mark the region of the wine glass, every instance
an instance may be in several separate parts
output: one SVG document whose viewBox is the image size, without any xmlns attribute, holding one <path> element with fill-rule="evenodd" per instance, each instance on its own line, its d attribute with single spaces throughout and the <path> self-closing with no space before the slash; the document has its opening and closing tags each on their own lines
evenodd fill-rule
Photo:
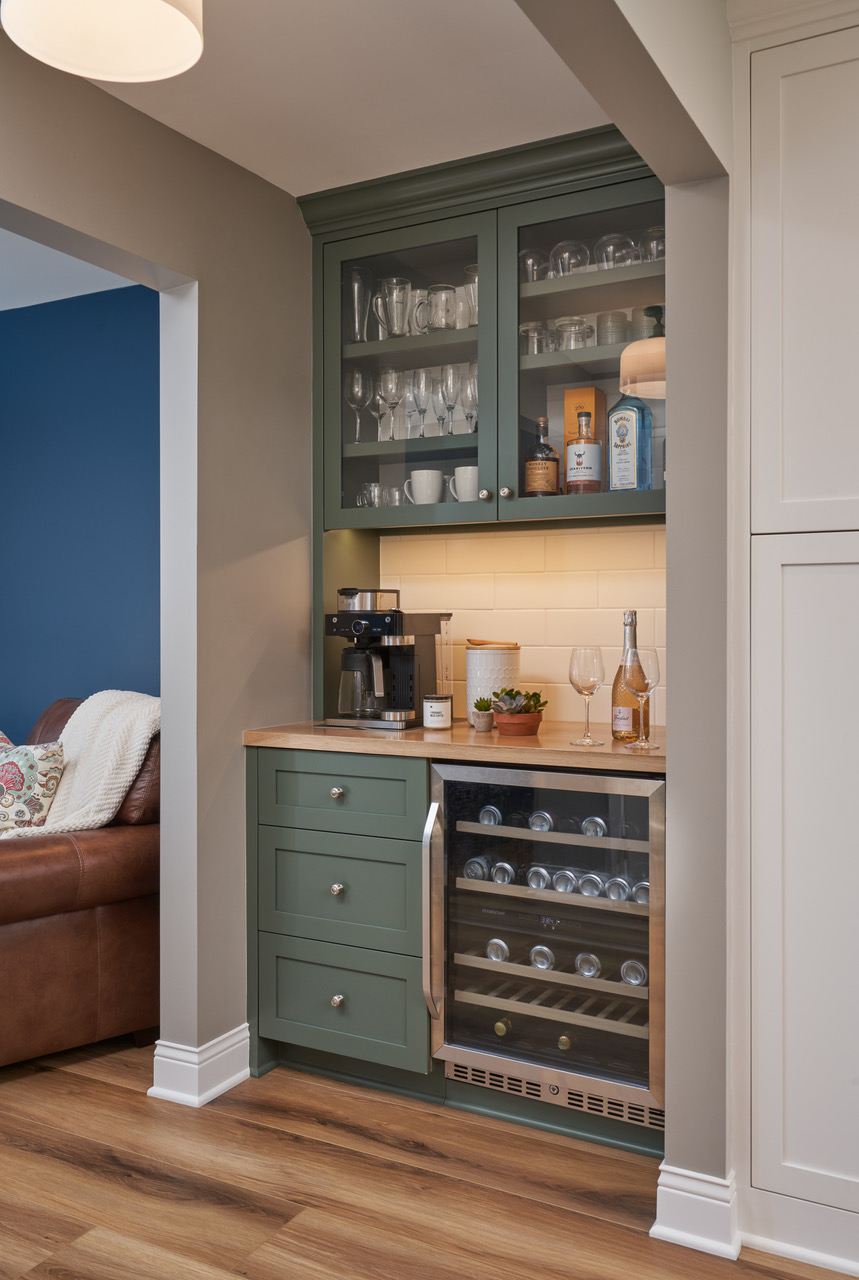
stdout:
<svg viewBox="0 0 859 1280">
<path fill-rule="evenodd" d="M 414 373 L 410 372 L 405 377 L 405 390 L 403 400 L 405 414 L 407 425 L 406 438 L 412 438 L 412 420 L 414 415 L 417 411 L 417 406 L 414 394 Z"/>
<path fill-rule="evenodd" d="M 439 428 L 439 434 L 443 434 L 447 411 L 441 380 L 440 378 L 432 378 L 432 395 L 433 409 Z"/>
<path fill-rule="evenodd" d="M 420 418 L 419 438 L 425 438 L 425 427 L 424 422 L 432 392 L 432 375 L 429 369 L 415 369 L 411 378 L 411 391 L 415 406 Z"/>
<path fill-rule="evenodd" d="M 447 434 L 454 434 L 453 421 L 453 411 L 458 400 L 461 387 L 461 373 L 458 365 L 446 364 L 441 367 L 441 387 L 444 403 L 448 416 L 448 423 Z"/>
<path fill-rule="evenodd" d="M 388 412 L 388 402 L 381 388 L 376 386 L 367 406 L 372 415 L 377 419 L 377 439 L 382 440 L 382 420 Z"/>
<path fill-rule="evenodd" d="M 583 736 L 570 745 L 587 747 L 604 745 L 603 741 L 591 737 L 589 726 L 589 703 L 592 696 L 602 686 L 605 676 L 603 658 L 599 647 L 576 646 L 572 649 L 569 672 L 569 679 L 572 686 L 585 700 L 586 715 L 585 720 L 585 731 Z"/>
<path fill-rule="evenodd" d="M 461 389 L 460 400 L 465 416 L 469 433 L 474 432 L 474 421 L 477 411 L 478 405 L 475 379 L 469 374 L 466 378 Z"/>
<path fill-rule="evenodd" d="M 658 744 L 650 742 L 644 732 L 644 706 L 650 697 L 659 680 L 659 665 L 657 651 L 651 648 L 625 650 L 622 661 L 621 676 L 624 687 L 639 700 L 639 736 L 634 742 L 626 744 L 628 750 L 646 751 L 656 749 Z"/>
<path fill-rule="evenodd" d="M 380 370 L 378 388 L 386 403 L 391 416 L 390 431 L 387 439 L 393 438 L 393 412 L 402 400 L 405 392 L 405 378 L 402 370 L 387 367 Z M 380 419 L 379 439 L 382 440 L 381 423 Z"/>
<path fill-rule="evenodd" d="M 367 369 L 356 367 L 347 371 L 344 381 L 344 393 L 346 402 L 356 415 L 356 430 L 355 439 L 356 443 L 360 441 L 360 412 L 368 406 L 372 397 L 374 388 L 373 379 Z"/>
</svg>

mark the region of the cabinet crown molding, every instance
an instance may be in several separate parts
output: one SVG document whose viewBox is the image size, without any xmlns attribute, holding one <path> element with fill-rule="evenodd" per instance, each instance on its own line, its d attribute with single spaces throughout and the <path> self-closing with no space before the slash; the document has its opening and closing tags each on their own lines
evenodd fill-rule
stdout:
<svg viewBox="0 0 859 1280">
<path fill-rule="evenodd" d="M 426 221 L 430 216 L 478 210 L 557 194 L 597 184 L 651 176 L 651 171 L 615 126 L 607 126 L 468 158 L 301 196 L 298 203 L 306 224 L 313 235 L 415 221 Z"/>
</svg>

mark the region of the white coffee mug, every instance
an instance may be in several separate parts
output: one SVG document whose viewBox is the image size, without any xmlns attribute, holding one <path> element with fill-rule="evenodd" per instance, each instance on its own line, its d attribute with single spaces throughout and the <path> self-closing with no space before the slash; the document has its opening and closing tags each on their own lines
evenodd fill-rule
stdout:
<svg viewBox="0 0 859 1280">
<path fill-rule="evenodd" d="M 404 484 L 404 490 L 409 501 L 414 504 L 432 504 L 437 503 L 441 500 L 443 484 L 443 472 L 439 470 L 414 470 Z"/>
<path fill-rule="evenodd" d="M 455 468 L 454 475 L 450 482 L 450 489 L 455 499 L 460 502 L 476 501 L 478 497 L 478 466 L 462 466 Z"/>
</svg>

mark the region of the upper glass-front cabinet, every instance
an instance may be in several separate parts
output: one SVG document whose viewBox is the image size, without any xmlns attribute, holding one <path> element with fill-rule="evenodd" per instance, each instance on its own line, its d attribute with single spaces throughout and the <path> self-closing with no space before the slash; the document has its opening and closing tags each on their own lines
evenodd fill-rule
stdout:
<svg viewBox="0 0 859 1280">
<path fill-rule="evenodd" d="M 499 210 L 499 517 L 514 518 L 626 515 L 664 511 L 665 435 L 664 343 L 648 341 L 664 334 L 665 260 L 664 202 L 660 185 L 650 179 Z"/>
<path fill-rule="evenodd" d="M 327 244 L 324 262 L 324 316 L 325 522 L 328 528 L 449 523 L 495 518 L 496 458 L 496 214 L 491 212 Z"/>
<path fill-rule="evenodd" d="M 663 190 L 657 179 L 642 178 L 577 193 L 325 243 L 323 254 L 323 380 L 325 528 L 456 524 L 477 521 L 637 515 L 664 511 L 665 438 L 664 305 L 665 240 Z"/>
</svg>

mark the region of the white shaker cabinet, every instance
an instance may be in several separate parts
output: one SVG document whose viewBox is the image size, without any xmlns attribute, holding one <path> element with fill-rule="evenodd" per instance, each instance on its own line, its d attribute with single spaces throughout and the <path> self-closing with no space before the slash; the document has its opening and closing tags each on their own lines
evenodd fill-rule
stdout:
<svg viewBox="0 0 859 1280">
<path fill-rule="evenodd" d="M 751 988 L 752 1080 L 752 1185 L 763 1190 L 845 1210 L 859 1211 L 859 1020 L 856 995 L 857 911 L 859 892 L 859 533 L 764 536 L 752 539 L 752 961 Z"/>
<path fill-rule="evenodd" d="M 752 533 L 859 529 L 859 165 L 855 162 L 859 128 L 859 31 L 856 27 L 752 53 L 751 60 L 751 309 Z"/>
</svg>

